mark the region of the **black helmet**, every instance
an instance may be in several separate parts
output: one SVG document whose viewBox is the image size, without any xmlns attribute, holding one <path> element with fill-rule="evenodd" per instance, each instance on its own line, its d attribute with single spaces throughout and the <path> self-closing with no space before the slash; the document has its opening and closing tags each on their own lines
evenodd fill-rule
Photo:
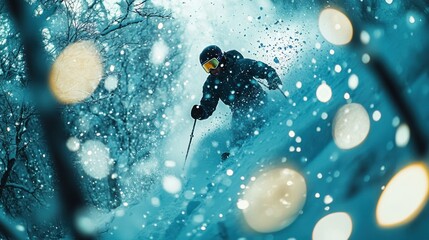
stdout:
<svg viewBox="0 0 429 240">
<path fill-rule="evenodd" d="M 214 45 L 211 45 L 204 48 L 199 57 L 200 63 L 202 65 L 209 60 L 213 58 L 217 58 L 218 59 L 223 55 L 222 51 L 218 46 Z"/>
</svg>

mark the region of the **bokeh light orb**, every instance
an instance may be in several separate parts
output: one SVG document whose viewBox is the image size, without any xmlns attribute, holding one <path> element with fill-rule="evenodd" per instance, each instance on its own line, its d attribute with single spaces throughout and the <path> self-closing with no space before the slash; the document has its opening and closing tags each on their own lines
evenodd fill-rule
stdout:
<svg viewBox="0 0 429 240">
<path fill-rule="evenodd" d="M 182 187 L 182 182 L 176 177 L 172 175 L 166 175 L 168 176 L 164 176 L 162 182 L 163 189 L 167 192 L 171 194 L 175 194 L 181 191 Z"/>
<path fill-rule="evenodd" d="M 320 14 L 319 19 L 319 29 L 323 37 L 329 42 L 335 45 L 344 45 L 350 42 L 352 38 L 353 34 L 353 27 L 348 17 L 343 13 L 335 9 L 328 8 L 323 10 Z"/>
<path fill-rule="evenodd" d="M 304 177 L 299 173 L 293 170 L 286 168 L 277 168 L 263 173 L 253 181 L 251 181 L 242 201 L 246 203 L 246 208 L 241 208 L 245 220 L 252 229 L 257 232 L 266 233 L 278 231 L 288 226 L 297 218 L 305 203 L 307 191 L 306 183 Z"/>
<path fill-rule="evenodd" d="M 358 87 L 359 83 L 359 79 L 357 75 L 355 74 L 351 74 L 348 80 L 348 85 L 350 89 L 354 90 Z"/>
<path fill-rule="evenodd" d="M 353 227 L 352 219 L 347 213 L 343 212 L 337 212 L 328 215 L 319 220 L 315 226 L 313 230 L 312 239 L 315 240 L 333 240 L 331 239 L 340 240 L 347 240 L 351 235 Z"/>
<path fill-rule="evenodd" d="M 380 197 L 376 209 L 376 218 L 379 225 L 386 228 L 395 227 L 405 224 L 413 220 L 421 211 L 425 205 L 428 199 L 429 183 L 429 169 L 423 162 L 418 162 L 409 165 L 398 172 L 388 183 Z"/>
<path fill-rule="evenodd" d="M 325 103 L 329 101 L 332 97 L 332 90 L 330 86 L 325 83 L 323 83 L 317 88 L 316 92 L 316 96 L 319 101 L 323 103 Z"/>
<path fill-rule="evenodd" d="M 65 104 L 77 103 L 89 97 L 94 91 L 100 82 L 102 75 L 102 61 L 99 53 L 93 42 L 87 41 L 81 41 L 72 44 L 66 47 L 57 58 L 52 66 L 49 79 L 50 88 L 57 100 Z"/>
<path fill-rule="evenodd" d="M 407 124 L 401 124 L 397 129 L 395 135 L 395 142 L 398 147 L 405 147 L 408 143 L 410 139 L 410 130 Z"/>
<path fill-rule="evenodd" d="M 355 103 L 351 103 L 345 105 L 338 110 L 335 116 L 333 124 L 333 137 L 336 144 L 339 148 L 344 149 L 350 149 L 355 147 L 361 144 L 366 138 L 369 132 L 370 128 L 370 119 L 368 113 L 362 105 Z"/>
<path fill-rule="evenodd" d="M 109 153 L 109 150 L 102 142 L 94 140 L 88 140 L 82 145 L 80 155 L 80 160 L 82 167 L 86 174 L 96 179 L 102 179 L 106 177 L 110 173 L 111 165 L 111 161 Z"/>
</svg>

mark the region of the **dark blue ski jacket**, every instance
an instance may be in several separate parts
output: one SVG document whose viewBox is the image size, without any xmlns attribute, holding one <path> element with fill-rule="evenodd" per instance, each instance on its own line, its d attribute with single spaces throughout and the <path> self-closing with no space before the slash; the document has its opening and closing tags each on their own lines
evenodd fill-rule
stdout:
<svg viewBox="0 0 429 240">
<path fill-rule="evenodd" d="M 203 87 L 203 96 L 200 103 L 204 111 L 204 116 L 200 119 L 205 119 L 211 116 L 216 109 L 219 100 L 230 107 L 233 114 L 245 109 L 246 111 L 251 108 L 263 105 L 266 100 L 266 93 L 255 78 L 267 80 L 269 85 L 275 78 L 279 78 L 276 72 L 272 67 L 262 62 L 246 58 L 243 58 L 242 54 L 235 50 L 232 50 L 224 53 L 224 65 L 221 72 L 217 75 L 209 75 L 206 80 Z"/>
</svg>

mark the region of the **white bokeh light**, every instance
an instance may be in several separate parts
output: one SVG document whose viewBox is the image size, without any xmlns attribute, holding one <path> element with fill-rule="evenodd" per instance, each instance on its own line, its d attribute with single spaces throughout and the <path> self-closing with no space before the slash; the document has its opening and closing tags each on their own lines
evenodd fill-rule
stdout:
<svg viewBox="0 0 429 240">
<path fill-rule="evenodd" d="M 344 45 L 350 42 L 352 38 L 353 34 L 353 27 L 350 21 L 346 15 L 339 11 L 335 9 L 328 8 L 323 10 L 320 14 L 319 19 L 319 29 L 322 35 L 326 40 L 335 45 Z"/>
<path fill-rule="evenodd" d="M 332 97 L 332 90 L 330 86 L 325 83 L 323 83 L 317 88 L 316 92 L 316 96 L 319 101 L 325 103 L 329 101 Z"/>
<path fill-rule="evenodd" d="M 335 116 L 333 124 L 333 134 L 334 140 L 337 146 L 342 149 L 350 149 L 355 147 L 362 143 L 366 138 L 369 132 L 370 128 L 370 120 L 367 112 L 363 106 L 359 104 L 355 103 L 345 105 L 338 110 Z"/>
<path fill-rule="evenodd" d="M 337 64 L 336 66 L 335 64 L 334 70 L 335 72 L 339 73 L 343 70 L 342 69 L 341 65 Z"/>
<path fill-rule="evenodd" d="M 82 146 L 80 154 L 80 160 L 83 170 L 90 176 L 97 179 L 101 179 L 107 176 L 110 172 L 111 162 L 109 154 L 109 149 L 102 143 L 98 141 L 94 140 L 87 140 Z"/>
<path fill-rule="evenodd" d="M 362 61 L 365 65 L 366 64 L 370 62 L 370 55 L 366 53 L 365 52 L 362 56 Z"/>
<path fill-rule="evenodd" d="M 370 36 L 368 32 L 364 31 L 362 31 L 360 35 L 360 39 L 363 44 L 368 44 L 370 41 Z"/>
<path fill-rule="evenodd" d="M 398 147 L 405 147 L 408 143 L 410 139 L 410 130 L 407 124 L 402 124 L 397 128 L 395 136 L 395 142 Z"/>
<path fill-rule="evenodd" d="M 315 226 L 313 230 L 312 236 L 313 240 L 347 240 L 351 235 L 353 227 L 352 219 L 347 213 L 343 212 L 337 212 L 328 215 L 319 220 Z"/>
<path fill-rule="evenodd" d="M 104 84 L 104 86 L 106 90 L 110 92 L 114 90 L 118 87 L 118 77 L 114 75 L 110 75 L 105 79 Z"/>
<path fill-rule="evenodd" d="M 247 201 L 249 205 L 243 211 L 244 218 L 249 226 L 255 231 L 265 233 L 278 231 L 288 226 L 298 217 L 299 213 L 304 205 L 306 199 L 307 189 L 304 177 L 299 173 L 293 170 L 286 168 L 278 168 L 263 173 L 253 181 L 249 182 L 249 188 L 245 193 L 243 201 Z"/>
<path fill-rule="evenodd" d="M 80 141 L 75 137 L 71 137 L 67 140 L 66 145 L 69 150 L 74 152 L 79 150 L 80 146 Z"/>
<path fill-rule="evenodd" d="M 379 199 L 376 210 L 376 218 L 379 225 L 383 227 L 396 227 L 407 223 L 413 220 L 420 212 L 422 210 L 428 199 L 429 181 L 429 171 L 427 166 L 422 162 L 418 162 L 411 164 L 401 170 L 391 179 L 382 193 Z"/>
<path fill-rule="evenodd" d="M 380 111 L 377 110 L 373 112 L 372 117 L 374 121 L 378 121 L 380 120 L 382 115 Z"/>
<path fill-rule="evenodd" d="M 164 177 L 162 182 L 163 188 L 166 192 L 173 194 L 175 194 L 181 191 L 182 187 L 182 183 L 181 182 L 177 177 L 170 175 Z"/>
<path fill-rule="evenodd" d="M 162 40 L 159 40 L 154 44 L 152 48 L 149 56 L 152 63 L 156 65 L 162 64 L 165 60 L 165 59 L 169 52 L 169 48 L 166 43 Z"/>
<path fill-rule="evenodd" d="M 348 84 L 349 88 L 353 90 L 357 88 L 359 84 L 359 79 L 357 75 L 355 74 L 351 74 L 348 80 Z"/>
<path fill-rule="evenodd" d="M 65 104 L 77 103 L 89 97 L 94 91 L 100 82 L 102 75 L 102 61 L 99 53 L 93 42 L 87 41 L 80 41 L 72 44 L 66 47 L 56 59 L 51 69 L 49 80 L 49 85 L 52 92 L 57 99 L 59 101 Z"/>
</svg>

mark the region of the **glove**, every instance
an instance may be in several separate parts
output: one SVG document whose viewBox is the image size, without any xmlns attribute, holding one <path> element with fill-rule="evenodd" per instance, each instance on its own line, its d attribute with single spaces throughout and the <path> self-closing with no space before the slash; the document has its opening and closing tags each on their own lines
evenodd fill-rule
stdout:
<svg viewBox="0 0 429 240">
<path fill-rule="evenodd" d="M 205 112 L 202 106 L 200 105 L 194 105 L 191 111 L 191 116 L 194 120 L 195 119 L 201 120 L 204 116 Z"/>
<path fill-rule="evenodd" d="M 283 84 L 282 83 L 279 77 L 277 76 L 270 80 L 269 83 L 268 87 L 270 90 L 274 90 L 280 87 L 278 86 Z"/>
</svg>

